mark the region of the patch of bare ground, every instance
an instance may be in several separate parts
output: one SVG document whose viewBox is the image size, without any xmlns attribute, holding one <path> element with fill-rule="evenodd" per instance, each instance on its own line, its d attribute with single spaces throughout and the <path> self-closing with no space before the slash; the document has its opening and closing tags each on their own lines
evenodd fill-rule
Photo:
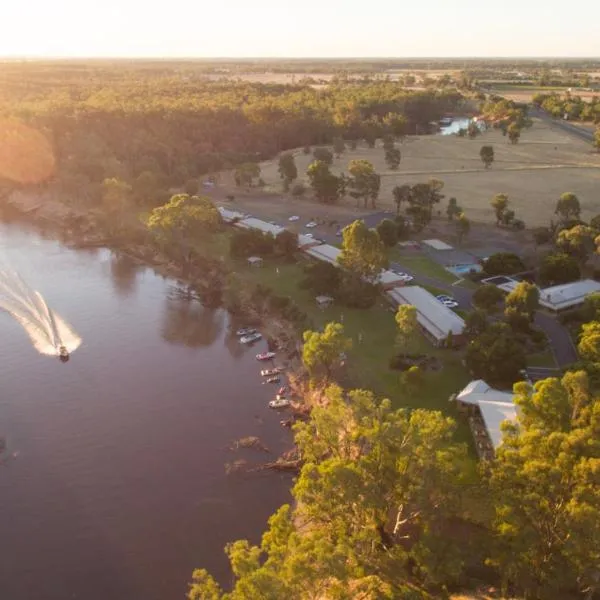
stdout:
<svg viewBox="0 0 600 600">
<path fill-rule="evenodd" d="M 381 142 L 374 148 L 368 148 L 363 142 L 354 150 L 348 150 L 339 158 L 334 159 L 332 171 L 336 173 L 347 172 L 348 161 L 355 159 L 369 160 L 382 177 L 381 188 L 377 209 L 395 210 L 392 193 L 396 185 L 413 184 L 435 178 L 443 180 L 445 197 L 455 197 L 472 221 L 492 222 L 493 214 L 489 202 L 496 193 L 508 194 L 512 208 L 529 227 L 547 224 L 553 214 L 556 201 L 562 192 L 571 191 L 579 196 L 582 206 L 583 218 L 589 218 L 600 212 L 600 197 L 597 192 L 600 185 L 600 154 L 593 151 L 591 145 L 535 119 L 533 127 L 524 131 L 518 144 L 512 145 L 499 131 L 491 130 L 472 140 L 455 136 L 434 136 L 410 137 L 397 145 L 402 154 L 400 169 L 391 171 L 385 163 Z M 353 207 L 348 200 L 335 207 L 307 203 L 307 199 L 297 199 L 283 193 L 276 159 L 261 163 L 262 177 L 267 186 L 258 194 L 265 198 L 273 194 L 273 219 L 284 218 L 306 208 L 311 212 L 310 216 L 354 214 L 360 216 L 363 208 Z M 296 149 L 295 155 L 300 181 L 308 187 L 306 170 L 313 156 Z M 485 144 L 494 146 L 495 160 L 490 170 L 484 168 L 479 156 L 480 147 Z M 230 172 L 222 175 L 222 186 L 238 197 Z"/>
</svg>

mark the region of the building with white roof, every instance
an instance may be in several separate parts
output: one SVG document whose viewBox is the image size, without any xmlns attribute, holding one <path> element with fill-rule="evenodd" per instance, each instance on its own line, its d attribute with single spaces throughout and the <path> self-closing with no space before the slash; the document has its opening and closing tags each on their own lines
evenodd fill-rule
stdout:
<svg viewBox="0 0 600 600">
<path fill-rule="evenodd" d="M 463 390 L 456 395 L 455 400 L 464 404 L 472 405 L 478 408 L 488 436 L 494 449 L 498 448 L 502 442 L 501 424 L 506 420 L 516 422 L 518 414 L 518 407 L 514 404 L 514 394 L 491 388 L 484 380 L 473 380 Z"/>
<path fill-rule="evenodd" d="M 420 286 L 405 286 L 388 291 L 387 296 L 397 305 L 409 304 L 416 307 L 418 323 L 436 345 L 442 345 L 447 339 L 449 332 L 453 334 L 455 342 L 462 342 L 465 323 L 461 317 L 442 303 L 429 292 Z"/>
<path fill-rule="evenodd" d="M 249 217 L 240 220 L 235 223 L 235 226 L 246 229 L 252 229 L 260 231 L 264 233 L 270 233 L 275 236 L 285 230 L 281 226 L 275 225 L 259 219 L 253 217 Z"/>
<path fill-rule="evenodd" d="M 338 266 L 337 259 L 341 252 L 339 248 L 326 244 L 320 244 L 322 245 L 314 246 L 304 250 L 306 254 L 310 256 L 315 259 L 327 262 L 336 266 Z"/>
<path fill-rule="evenodd" d="M 376 279 L 376 283 L 379 284 L 386 290 L 405 285 L 406 282 L 398 275 L 392 271 L 388 270 L 383 270 Z"/>
<path fill-rule="evenodd" d="M 540 305 L 552 311 L 557 312 L 575 307 L 583 303 L 588 295 L 596 292 L 600 292 L 600 282 L 590 279 L 586 279 L 570 283 L 545 288 L 540 290 Z"/>
<path fill-rule="evenodd" d="M 239 212 L 227 209 L 228 208 L 220 207 L 218 209 L 222 217 L 225 222 L 229 223 L 236 219 L 239 220 L 244 218 L 244 214 Z"/>
<path fill-rule="evenodd" d="M 298 247 L 301 249 L 309 248 L 309 247 L 321 245 L 322 242 L 304 234 L 298 234 Z"/>
</svg>

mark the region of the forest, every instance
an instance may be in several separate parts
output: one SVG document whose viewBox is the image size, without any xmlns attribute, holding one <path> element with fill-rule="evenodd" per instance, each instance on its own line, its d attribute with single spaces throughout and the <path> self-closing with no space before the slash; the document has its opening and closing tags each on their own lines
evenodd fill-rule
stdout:
<svg viewBox="0 0 600 600">
<path fill-rule="evenodd" d="M 57 166 L 52 186 L 62 194 L 98 200 L 102 182 L 108 178 L 117 178 L 131 185 L 140 204 L 152 206 L 165 201 L 165 197 L 156 198 L 150 191 L 184 185 L 190 179 L 242 163 L 268 159 L 284 149 L 330 143 L 335 136 L 350 139 L 379 137 L 391 131 L 395 134 L 412 133 L 448 112 L 459 110 L 465 100 L 457 90 L 407 90 L 401 84 L 388 81 L 348 81 L 318 89 L 305 85 L 261 84 L 228 80 L 211 82 L 187 71 L 184 63 L 180 70 L 164 65 L 141 65 L 125 62 L 119 65 L 70 62 L 63 64 L 5 64 L 0 67 L 0 116 L 23 123 L 43 133 L 51 144 Z"/>
</svg>

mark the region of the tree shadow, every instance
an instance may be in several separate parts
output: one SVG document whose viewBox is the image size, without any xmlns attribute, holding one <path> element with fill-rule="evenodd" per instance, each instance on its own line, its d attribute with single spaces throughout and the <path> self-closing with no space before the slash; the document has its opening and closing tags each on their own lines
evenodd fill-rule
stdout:
<svg viewBox="0 0 600 600">
<path fill-rule="evenodd" d="M 110 272 L 115 291 L 120 295 L 125 296 L 131 295 L 137 289 L 137 276 L 140 270 L 140 266 L 133 261 L 128 256 L 117 253 L 112 255 L 110 265 Z"/>
</svg>

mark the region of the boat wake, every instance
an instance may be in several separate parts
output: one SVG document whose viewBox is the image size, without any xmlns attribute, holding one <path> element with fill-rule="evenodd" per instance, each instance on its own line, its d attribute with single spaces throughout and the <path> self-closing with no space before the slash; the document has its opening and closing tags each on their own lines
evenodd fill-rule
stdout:
<svg viewBox="0 0 600 600">
<path fill-rule="evenodd" d="M 17 273 L 9 270 L 1 270 L 0 275 L 0 309 L 6 311 L 24 328 L 36 350 L 42 354 L 52 356 L 61 356 L 61 347 L 70 353 L 77 349 L 81 343 L 81 339 L 73 330 L 60 316 L 50 309 L 40 293 L 30 288 Z"/>
</svg>

